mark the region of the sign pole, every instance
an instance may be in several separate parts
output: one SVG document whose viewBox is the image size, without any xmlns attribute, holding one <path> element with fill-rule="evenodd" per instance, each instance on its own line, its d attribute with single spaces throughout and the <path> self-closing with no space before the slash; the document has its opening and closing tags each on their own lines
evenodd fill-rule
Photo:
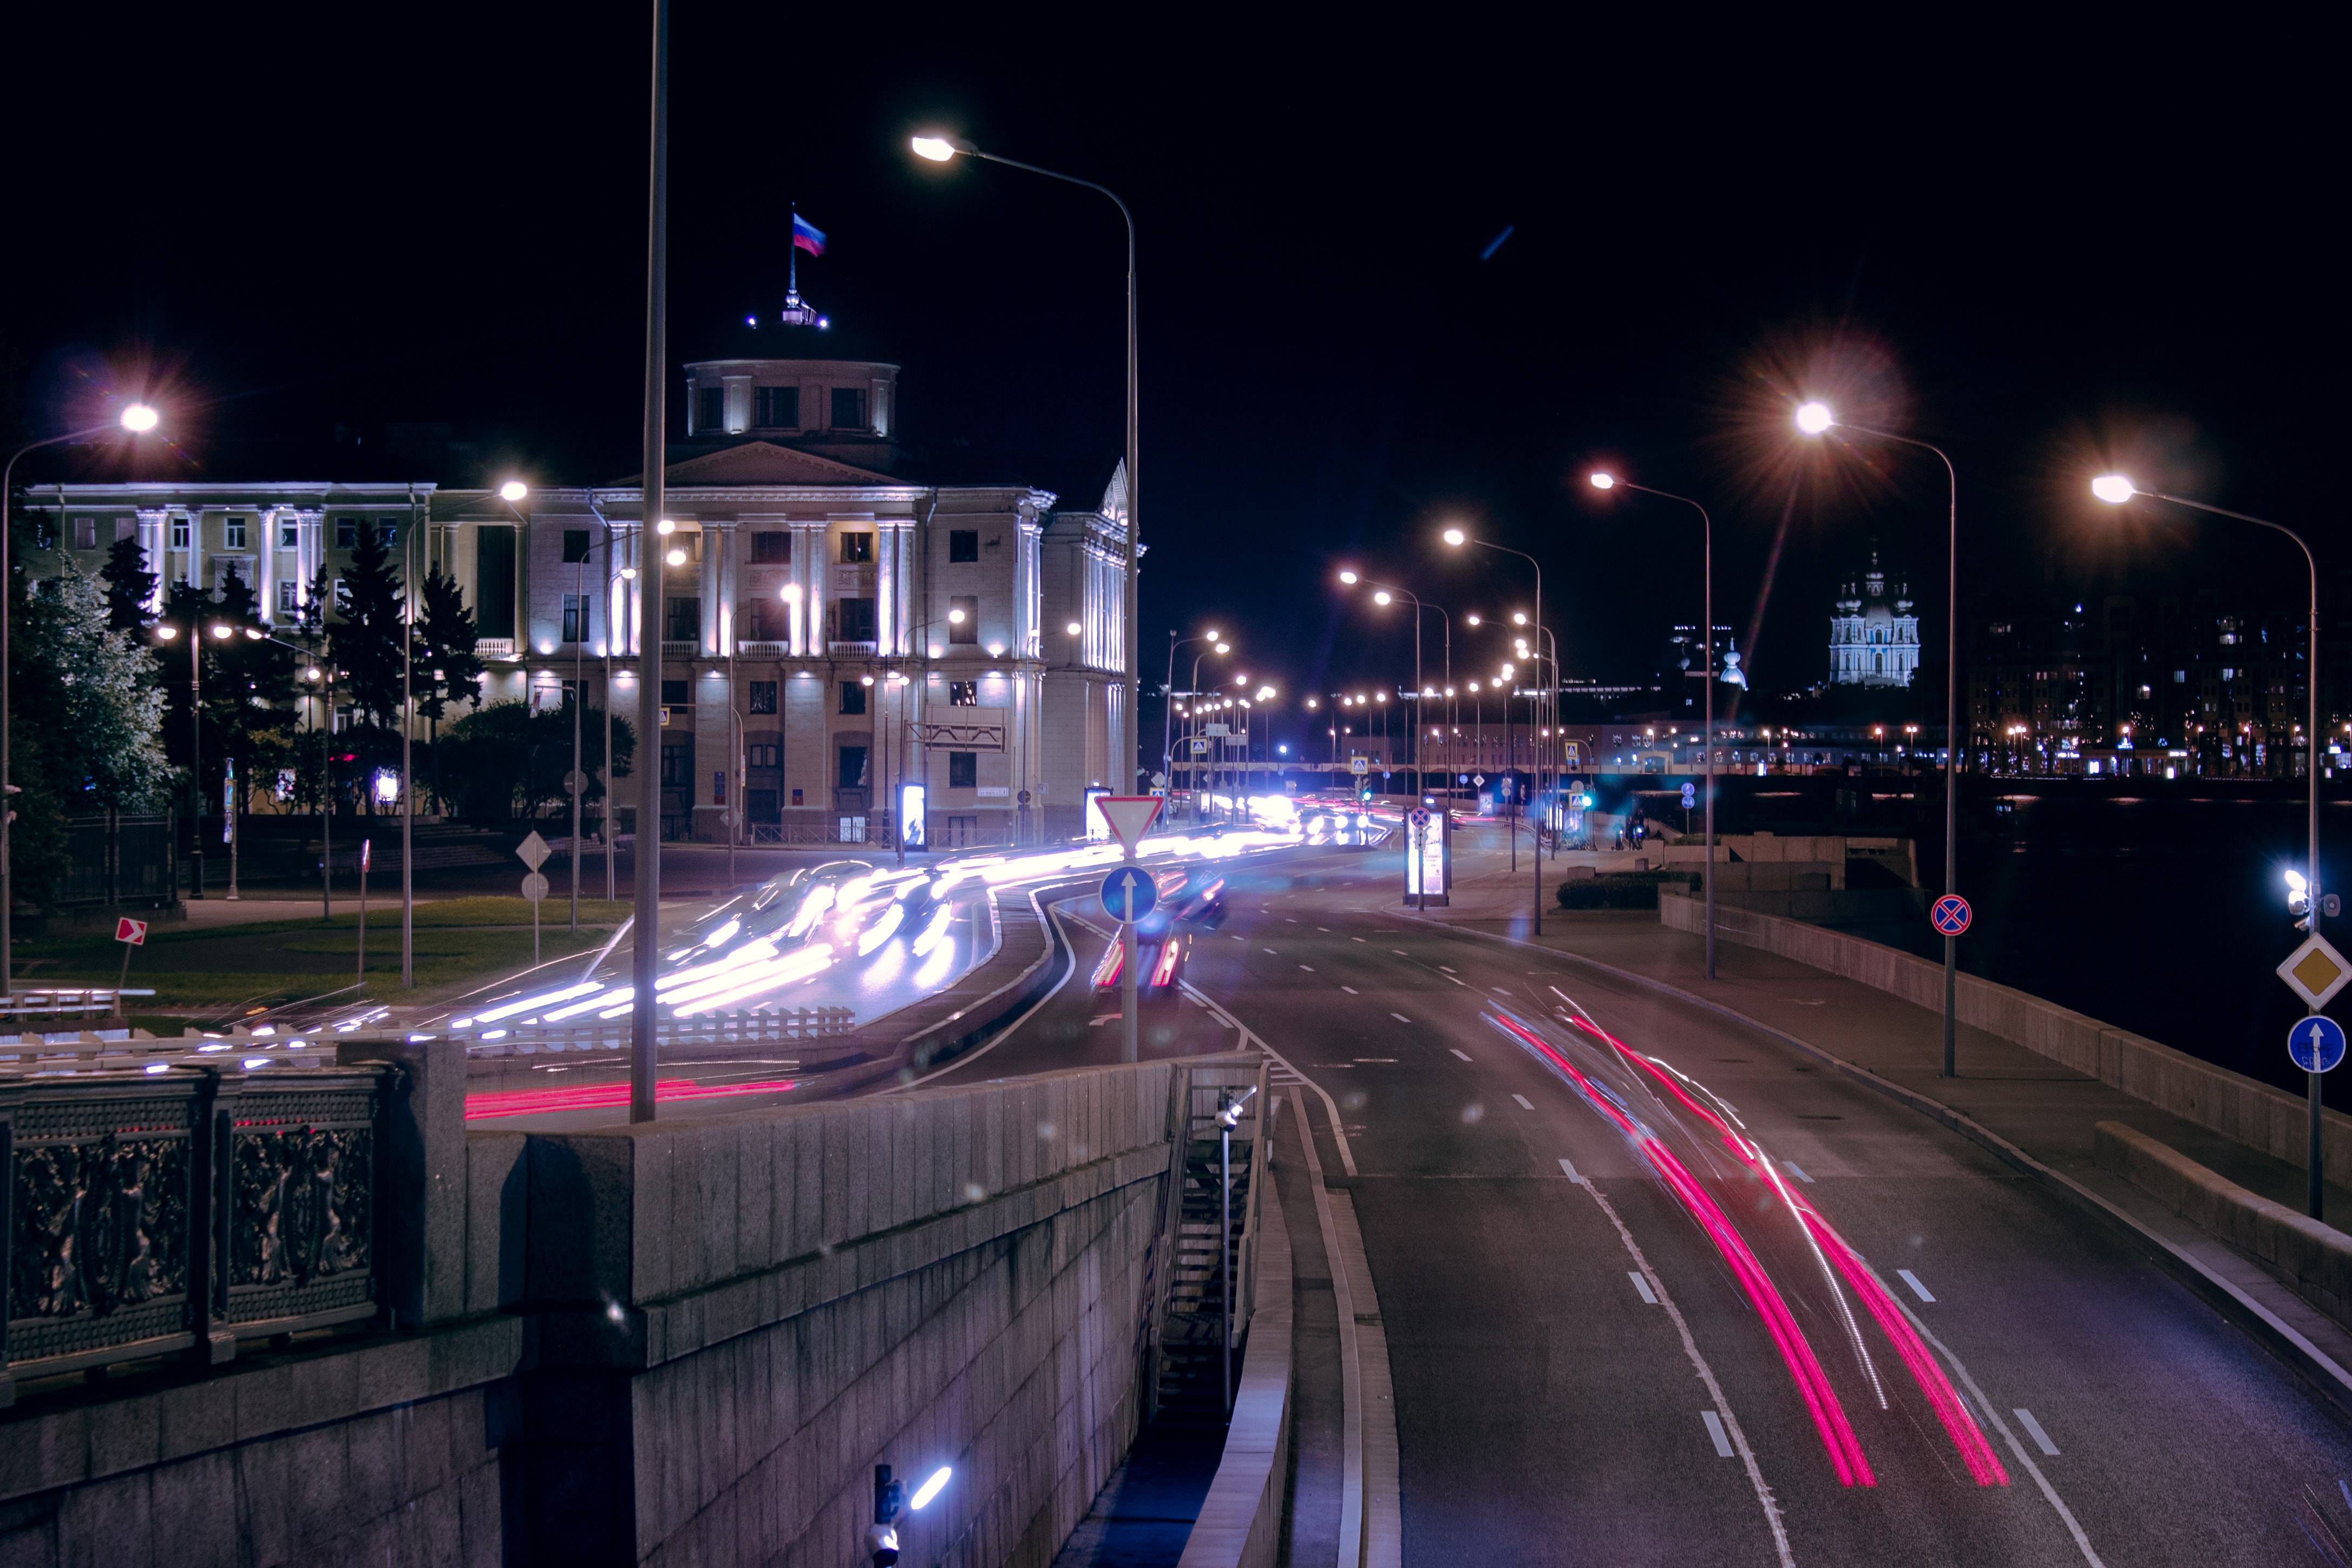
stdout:
<svg viewBox="0 0 2352 1568">
<path fill-rule="evenodd" d="M 118 1019 L 124 1018 L 122 989 L 127 984 L 128 967 L 133 947 L 132 944 L 124 942 L 124 954 L 114 998 L 113 1016 Z"/>
<path fill-rule="evenodd" d="M 1122 1009 L 1122 1062 L 1134 1063 L 1139 1060 L 1139 990 L 1137 975 L 1138 951 L 1136 922 L 1133 916 L 1133 893 L 1128 894 L 1129 918 L 1121 923 L 1122 961 L 1121 998 Z M 1134 844 L 1127 844 L 1124 863 L 1129 868 L 1137 864 Z"/>
<path fill-rule="evenodd" d="M 360 860 L 357 939 L 357 983 L 363 995 L 364 978 L 367 897 L 366 891 L 372 841 L 363 837 Z"/>
<path fill-rule="evenodd" d="M 1094 806 L 1124 850 L 1121 868 L 1105 886 L 1106 908 L 1120 924 L 1121 964 L 1122 1062 L 1139 1061 L 1137 923 L 1156 900 L 1137 898 L 1142 874 L 1138 864 L 1137 846 L 1164 806 L 1160 796 L 1094 796 Z M 1108 894 L 1114 882 L 1120 891 L 1118 908 L 1109 907 Z"/>
</svg>

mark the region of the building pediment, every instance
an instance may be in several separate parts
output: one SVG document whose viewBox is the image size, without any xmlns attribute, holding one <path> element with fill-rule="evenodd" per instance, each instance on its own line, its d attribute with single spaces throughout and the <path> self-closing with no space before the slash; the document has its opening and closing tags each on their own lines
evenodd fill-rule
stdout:
<svg viewBox="0 0 2352 1568">
<path fill-rule="evenodd" d="M 757 439 L 668 465 L 665 470 L 667 485 L 674 488 L 759 486 L 887 486 L 898 483 L 887 476 Z M 639 483 L 641 475 L 624 483 Z"/>
</svg>

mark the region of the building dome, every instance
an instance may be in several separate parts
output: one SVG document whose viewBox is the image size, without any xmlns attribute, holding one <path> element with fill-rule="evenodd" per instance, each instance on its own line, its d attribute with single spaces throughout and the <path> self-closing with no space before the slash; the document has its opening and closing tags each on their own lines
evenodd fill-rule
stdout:
<svg viewBox="0 0 2352 1568">
<path fill-rule="evenodd" d="M 1843 584 L 1833 606 L 1830 648 L 1832 685 L 1909 687 L 1916 672 L 1919 653 L 1918 624 L 1906 581 L 1891 582 L 1874 547 L 1865 570 Z"/>
</svg>

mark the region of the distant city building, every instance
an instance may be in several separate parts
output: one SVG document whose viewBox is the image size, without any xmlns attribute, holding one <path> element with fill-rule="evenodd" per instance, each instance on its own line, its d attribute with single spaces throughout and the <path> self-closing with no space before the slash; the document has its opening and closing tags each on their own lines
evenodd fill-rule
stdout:
<svg viewBox="0 0 2352 1568">
<path fill-rule="evenodd" d="M 1875 687 L 1909 687 L 1916 672 L 1919 656 L 1918 622 L 1906 583 L 1897 580 L 1892 586 L 1874 548 L 1867 568 L 1860 576 L 1842 585 L 1831 622 L 1831 684 Z"/>
</svg>

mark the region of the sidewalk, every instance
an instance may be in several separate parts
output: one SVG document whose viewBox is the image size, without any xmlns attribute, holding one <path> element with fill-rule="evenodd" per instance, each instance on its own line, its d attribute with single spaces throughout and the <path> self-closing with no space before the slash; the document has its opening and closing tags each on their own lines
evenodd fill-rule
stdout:
<svg viewBox="0 0 2352 1568">
<path fill-rule="evenodd" d="M 1942 1015 L 1843 977 L 1718 938 L 1716 981 L 1706 980 L 1702 937 L 1664 928 L 1653 912 L 1569 912 L 1549 903 L 1537 937 L 1531 915 L 1533 883 L 1523 841 L 1516 875 L 1498 831 L 1457 828 L 1452 904 L 1421 916 L 1429 922 L 1551 949 L 1675 989 L 1891 1084 L 1915 1100 L 1954 1111 L 2119 1211 L 2146 1233 L 2227 1281 L 2348 1372 L 2352 1370 L 2352 1335 L 2251 1260 L 2093 1161 L 2094 1126 L 2104 1120 L 2131 1125 L 2244 1187 L 2302 1212 L 2305 1197 L 2305 1172 L 2161 1111 L 2021 1046 L 1963 1025 L 1958 1035 L 1958 1079 L 1941 1077 Z M 2324 1203 L 2333 1224 L 2352 1222 L 2352 1191 L 2329 1183 Z M 1400 873 L 1396 893 L 1378 903 L 1382 914 L 1415 917 L 1402 901 Z M 1553 868 L 1572 859 L 1565 853 L 1544 867 L 1548 900 L 1563 880 Z"/>
</svg>

